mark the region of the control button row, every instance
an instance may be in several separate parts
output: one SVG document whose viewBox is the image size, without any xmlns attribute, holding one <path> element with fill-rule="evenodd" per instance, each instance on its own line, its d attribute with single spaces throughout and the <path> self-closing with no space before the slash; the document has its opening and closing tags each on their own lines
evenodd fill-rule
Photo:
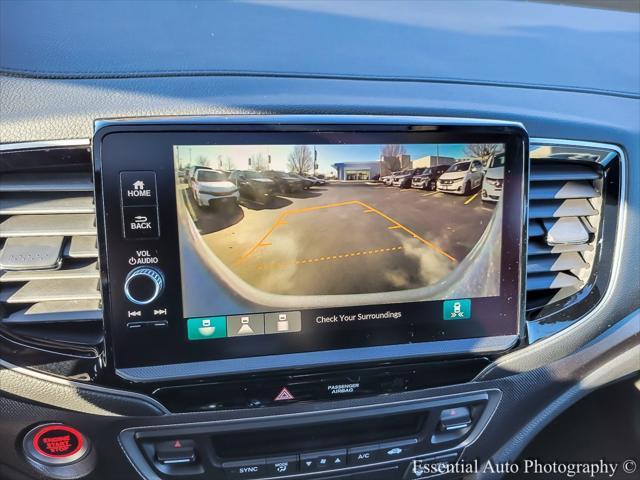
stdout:
<svg viewBox="0 0 640 480">
<path fill-rule="evenodd" d="M 286 456 L 248 460 L 227 462 L 223 463 L 223 468 L 228 479 L 250 479 L 264 477 L 284 476 L 294 474 L 299 472 L 299 463 L 297 455 Z"/>
<path fill-rule="evenodd" d="M 410 439 L 393 442 L 354 447 L 348 449 L 348 465 L 352 466 L 357 465 L 364 465 L 373 463 L 389 461 L 413 455 L 416 449 L 418 441 L 417 439 Z"/>
<path fill-rule="evenodd" d="M 300 455 L 300 462 L 301 472 L 305 473 L 310 472 L 333 469 L 344 467 L 347 463 L 347 449 L 337 449 L 331 451 L 308 453 L 304 453 Z"/>
<path fill-rule="evenodd" d="M 188 340 L 203 340 L 230 337 L 236 337 L 271 334 L 277 334 L 298 332 L 302 330 L 301 312 L 278 312 L 276 313 L 254 314 L 191 318 L 187 319 L 188 335 Z"/>
<path fill-rule="evenodd" d="M 159 227 L 156 178 L 154 171 L 128 171 L 120 173 L 120 183 L 122 208 L 123 234 L 126 239 L 150 239 L 159 237 Z"/>
<path fill-rule="evenodd" d="M 417 439 L 410 439 L 400 441 L 385 443 L 315 452 L 303 453 L 296 455 L 225 462 L 223 466 L 228 479 L 249 479 L 289 475 L 296 473 L 308 473 L 339 469 L 348 466 L 358 466 L 400 459 L 414 454 L 418 443 Z"/>
</svg>

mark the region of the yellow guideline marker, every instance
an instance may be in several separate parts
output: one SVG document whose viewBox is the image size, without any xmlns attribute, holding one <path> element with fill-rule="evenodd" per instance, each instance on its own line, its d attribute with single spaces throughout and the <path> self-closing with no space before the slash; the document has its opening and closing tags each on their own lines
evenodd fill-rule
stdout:
<svg viewBox="0 0 640 480">
<path fill-rule="evenodd" d="M 478 196 L 479 192 L 475 194 L 463 203 L 466 205 L 470 203 Z"/>
</svg>

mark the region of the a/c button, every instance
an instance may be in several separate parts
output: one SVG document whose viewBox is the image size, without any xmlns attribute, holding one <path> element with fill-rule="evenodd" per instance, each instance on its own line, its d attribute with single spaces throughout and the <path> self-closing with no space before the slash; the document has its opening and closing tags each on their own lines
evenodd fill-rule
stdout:
<svg viewBox="0 0 640 480">
<path fill-rule="evenodd" d="M 375 444 L 376 445 L 371 445 L 349 448 L 348 451 L 348 465 L 363 465 L 375 462 L 376 453 L 379 449 L 379 445 Z"/>
</svg>

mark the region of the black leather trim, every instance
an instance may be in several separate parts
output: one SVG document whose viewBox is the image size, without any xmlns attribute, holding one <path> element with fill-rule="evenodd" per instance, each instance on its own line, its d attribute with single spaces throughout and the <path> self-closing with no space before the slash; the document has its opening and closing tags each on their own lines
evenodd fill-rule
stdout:
<svg viewBox="0 0 640 480">
<path fill-rule="evenodd" d="M 67 381 L 14 366 L 0 360 L 0 406 L 4 397 L 11 397 L 22 401 L 26 400 L 31 402 L 88 414 L 110 416 L 155 416 L 167 413 L 163 406 L 154 400 L 143 395 L 129 392 L 90 385 L 82 385 L 76 382 Z"/>
</svg>

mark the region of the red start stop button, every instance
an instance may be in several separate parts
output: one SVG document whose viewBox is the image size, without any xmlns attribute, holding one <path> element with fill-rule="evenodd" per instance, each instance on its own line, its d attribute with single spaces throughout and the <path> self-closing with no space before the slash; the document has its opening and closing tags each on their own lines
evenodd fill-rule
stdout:
<svg viewBox="0 0 640 480">
<path fill-rule="evenodd" d="M 26 453 L 33 459 L 41 463 L 60 465 L 75 462 L 84 457 L 88 450 L 88 441 L 79 431 L 72 427 L 61 424 L 46 424 L 34 428 L 27 434 L 23 443 Z"/>
<path fill-rule="evenodd" d="M 74 455 L 82 449 L 84 441 L 81 433 L 74 428 L 62 425 L 51 425 L 42 428 L 34 437 L 33 442 L 33 446 L 36 451 L 41 454 L 48 457 L 59 458 L 69 457 Z"/>
</svg>

